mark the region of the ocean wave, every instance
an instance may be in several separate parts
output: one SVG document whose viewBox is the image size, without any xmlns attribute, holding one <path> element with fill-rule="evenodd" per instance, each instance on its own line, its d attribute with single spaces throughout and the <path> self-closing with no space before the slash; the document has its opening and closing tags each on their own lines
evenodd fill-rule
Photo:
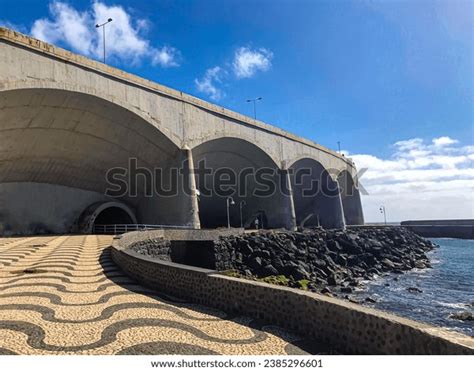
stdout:
<svg viewBox="0 0 474 371">
<path fill-rule="evenodd" d="M 468 304 L 462 303 L 450 303 L 438 301 L 435 301 L 438 305 L 449 308 L 458 309 L 466 309 L 468 308 Z"/>
</svg>

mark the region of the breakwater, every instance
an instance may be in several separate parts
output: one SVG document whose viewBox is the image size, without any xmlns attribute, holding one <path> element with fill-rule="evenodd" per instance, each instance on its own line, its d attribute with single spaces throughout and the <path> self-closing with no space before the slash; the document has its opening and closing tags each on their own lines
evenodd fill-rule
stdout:
<svg viewBox="0 0 474 371">
<path fill-rule="evenodd" d="M 444 238 L 474 239 L 474 219 L 459 219 L 457 220 L 424 220 L 402 221 L 401 226 L 409 229 L 421 236 L 425 237 Z"/>
<path fill-rule="evenodd" d="M 308 229 L 300 232 L 272 231 L 246 234 L 235 236 L 222 236 L 215 242 L 216 270 L 236 270 L 241 276 L 263 278 L 271 282 L 318 292 L 340 295 L 351 294 L 364 280 L 369 280 L 389 272 L 400 273 L 416 268 L 421 269 L 431 267 L 426 253 L 435 248 L 436 245 L 406 229 L 397 227 L 359 227 L 344 231 L 340 230 Z"/>
</svg>

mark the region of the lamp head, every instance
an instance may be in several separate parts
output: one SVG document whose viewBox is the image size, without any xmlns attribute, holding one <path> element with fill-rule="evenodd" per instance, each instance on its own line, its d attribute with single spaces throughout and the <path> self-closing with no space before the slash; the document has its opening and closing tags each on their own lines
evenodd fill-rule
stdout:
<svg viewBox="0 0 474 371">
<path fill-rule="evenodd" d="M 108 22 L 112 22 L 112 18 L 108 18 Z"/>
</svg>

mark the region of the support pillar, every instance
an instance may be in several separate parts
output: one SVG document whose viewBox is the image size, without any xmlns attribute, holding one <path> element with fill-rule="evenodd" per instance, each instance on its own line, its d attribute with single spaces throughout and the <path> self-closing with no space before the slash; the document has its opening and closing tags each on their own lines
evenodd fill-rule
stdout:
<svg viewBox="0 0 474 371">
<path fill-rule="evenodd" d="M 293 195 L 293 190 L 291 182 L 290 171 L 285 167 L 284 171 L 285 173 L 286 186 L 288 191 L 288 208 L 290 212 L 290 216 L 289 227 L 290 230 L 295 231 L 297 230 L 297 225 L 295 207 Z"/>
<path fill-rule="evenodd" d="M 362 205 L 361 201 L 360 192 L 358 188 L 354 187 L 354 193 L 356 212 L 355 220 L 354 224 L 360 225 L 364 225 L 364 218 Z"/>
<path fill-rule="evenodd" d="M 345 229 L 346 225 L 344 213 L 344 209 L 342 200 L 341 189 L 338 180 L 335 180 L 338 189 L 338 193 L 337 198 L 338 196 L 338 202 L 335 203 L 337 208 L 335 213 L 338 220 L 337 221 L 337 228 Z"/>
<path fill-rule="evenodd" d="M 194 164 L 192 152 L 189 147 L 185 146 L 183 149 L 186 161 L 185 160 L 186 166 L 185 170 L 186 172 L 185 181 L 187 181 L 188 190 L 191 192 L 189 196 L 191 200 L 190 216 L 191 221 L 190 222 L 191 226 L 195 229 L 201 229 L 199 214 L 199 207 L 195 176 L 194 175 Z"/>
</svg>

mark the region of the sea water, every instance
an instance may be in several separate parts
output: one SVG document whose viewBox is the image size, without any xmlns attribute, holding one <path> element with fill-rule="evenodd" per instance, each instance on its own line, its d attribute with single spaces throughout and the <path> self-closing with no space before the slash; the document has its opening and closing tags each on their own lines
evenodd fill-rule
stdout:
<svg viewBox="0 0 474 371">
<path fill-rule="evenodd" d="M 356 295 L 359 299 L 369 296 L 377 300 L 377 302 L 369 306 L 419 321 L 426 322 L 474 336 L 474 321 L 462 321 L 450 318 L 451 314 L 467 311 L 474 314 L 474 240 L 468 240 L 445 238 L 429 239 L 440 246 L 428 253 L 433 268 L 420 270 L 416 269 L 403 274 L 391 274 L 366 283 L 366 289 Z M 423 292 L 409 291 L 409 287 L 418 289 Z"/>
</svg>

